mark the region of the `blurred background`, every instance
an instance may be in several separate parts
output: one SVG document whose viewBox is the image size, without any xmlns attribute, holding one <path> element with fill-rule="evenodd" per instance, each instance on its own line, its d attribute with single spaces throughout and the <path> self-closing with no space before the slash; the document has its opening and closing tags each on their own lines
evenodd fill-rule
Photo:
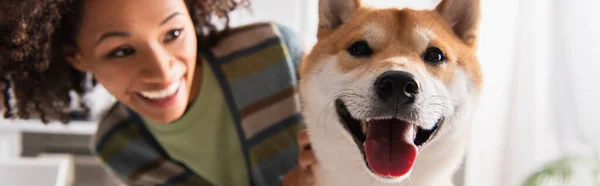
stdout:
<svg viewBox="0 0 600 186">
<path fill-rule="evenodd" d="M 600 53 L 600 0 L 482 0 L 482 10 L 478 54 L 485 80 L 480 105 L 475 118 L 471 141 L 464 165 L 455 177 L 456 186 L 510 186 L 525 185 L 529 178 L 563 178 L 561 182 L 554 179 L 539 185 L 600 186 Z M 0 119 L 0 185 L 14 185 L 19 182 L 37 186 L 54 185 L 94 185 L 103 186 L 116 185 L 89 153 L 89 139 L 96 129 L 97 119 L 114 100 L 101 86 L 85 98 L 93 103 L 91 119 L 78 121 L 66 126 L 59 123 L 44 125 L 37 121 L 16 121 Z M 274 21 L 294 29 L 299 35 L 308 51 L 316 41 L 317 11 L 318 0 L 252 0 L 252 11 L 238 10 L 231 16 L 233 26 L 262 21 Z M 440 0 L 366 0 L 365 3 L 380 7 L 399 6 L 421 9 L 432 9 Z"/>
</svg>

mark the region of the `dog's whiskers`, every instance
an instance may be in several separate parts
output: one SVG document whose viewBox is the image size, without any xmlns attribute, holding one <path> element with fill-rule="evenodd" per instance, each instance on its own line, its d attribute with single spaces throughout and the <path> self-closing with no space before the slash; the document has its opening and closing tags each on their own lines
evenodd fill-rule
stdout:
<svg viewBox="0 0 600 186">
<path fill-rule="evenodd" d="M 345 88 L 333 93 L 328 102 L 321 112 L 318 121 L 317 126 L 321 126 L 328 139 L 331 137 L 328 131 L 327 118 L 332 118 L 330 114 L 336 114 L 334 118 L 338 117 L 335 110 L 335 101 L 338 99 L 342 99 L 347 104 L 351 105 L 355 105 L 362 104 L 359 100 L 364 100 L 365 96 L 355 93 L 355 89 L 349 88 Z M 351 151 L 347 153 L 352 153 Z M 331 140 L 326 140 L 329 141 Z"/>
</svg>

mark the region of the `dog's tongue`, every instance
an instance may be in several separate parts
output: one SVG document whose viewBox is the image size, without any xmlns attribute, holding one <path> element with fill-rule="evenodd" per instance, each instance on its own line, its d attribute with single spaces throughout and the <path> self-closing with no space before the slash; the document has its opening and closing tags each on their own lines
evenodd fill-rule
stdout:
<svg viewBox="0 0 600 186">
<path fill-rule="evenodd" d="M 403 176 L 411 170 L 417 155 L 417 148 L 413 141 L 413 127 L 408 123 L 397 120 L 371 120 L 368 124 L 366 139 L 364 146 L 368 164 L 375 173 L 381 176 L 398 177 Z"/>
</svg>

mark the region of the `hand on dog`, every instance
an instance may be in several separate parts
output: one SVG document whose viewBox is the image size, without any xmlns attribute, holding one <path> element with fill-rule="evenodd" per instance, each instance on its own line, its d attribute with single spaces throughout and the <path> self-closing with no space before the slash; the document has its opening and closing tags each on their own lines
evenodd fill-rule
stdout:
<svg viewBox="0 0 600 186">
<path fill-rule="evenodd" d="M 283 186 L 313 186 L 315 183 L 315 179 L 313 173 L 313 165 L 317 164 L 317 161 L 315 157 L 311 148 L 307 130 L 302 130 L 298 135 L 298 140 L 300 151 L 299 156 L 298 163 L 297 167 L 292 170 L 287 174 L 285 176 L 283 182 Z"/>
</svg>

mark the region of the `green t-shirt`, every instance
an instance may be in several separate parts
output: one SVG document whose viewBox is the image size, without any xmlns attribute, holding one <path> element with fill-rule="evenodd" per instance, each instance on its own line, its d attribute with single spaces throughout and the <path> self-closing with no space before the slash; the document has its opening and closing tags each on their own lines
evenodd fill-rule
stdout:
<svg viewBox="0 0 600 186">
<path fill-rule="evenodd" d="M 203 71 L 202 85 L 197 97 L 189 108 L 180 119 L 170 124 L 161 124 L 151 121 L 147 118 L 143 118 L 149 130 L 155 137 L 160 144 L 173 159 L 185 164 L 193 171 L 217 186 L 240 186 L 249 185 L 249 180 L 242 151 L 240 142 L 232 116 L 227 106 L 219 84 L 210 67 L 204 62 L 202 67 Z"/>
</svg>

